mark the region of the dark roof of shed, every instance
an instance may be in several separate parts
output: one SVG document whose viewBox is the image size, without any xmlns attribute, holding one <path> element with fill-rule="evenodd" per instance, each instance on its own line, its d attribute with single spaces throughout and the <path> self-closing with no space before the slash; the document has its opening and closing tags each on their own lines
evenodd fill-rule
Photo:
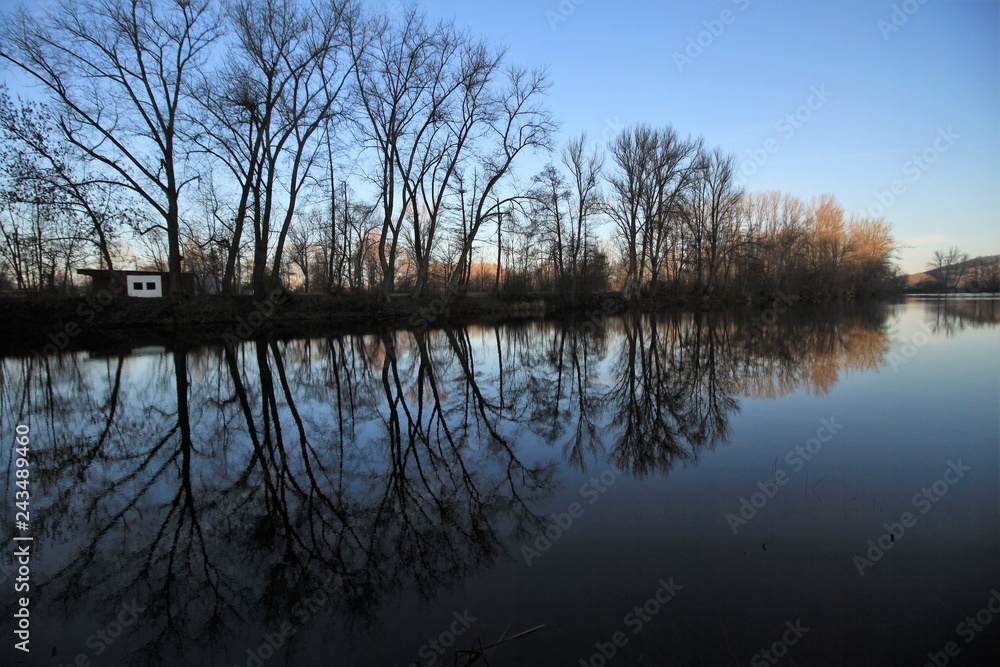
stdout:
<svg viewBox="0 0 1000 667">
<path fill-rule="evenodd" d="M 82 269 L 77 269 L 77 274 L 93 277 L 117 275 L 131 276 L 138 275 L 142 275 L 146 276 L 155 275 L 169 277 L 169 272 L 164 271 L 146 270 L 122 270 L 94 269 L 84 268 Z M 181 276 L 194 276 L 194 272 L 182 272 Z"/>
</svg>

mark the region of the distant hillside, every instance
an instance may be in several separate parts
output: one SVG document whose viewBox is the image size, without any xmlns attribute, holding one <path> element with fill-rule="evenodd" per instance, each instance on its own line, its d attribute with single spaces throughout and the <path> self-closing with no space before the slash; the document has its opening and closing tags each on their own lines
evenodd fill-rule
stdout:
<svg viewBox="0 0 1000 667">
<path fill-rule="evenodd" d="M 980 256 L 966 261 L 905 276 L 907 291 L 929 291 L 933 292 L 948 291 L 993 292 L 1000 290 L 1000 254 L 990 256 Z"/>
</svg>

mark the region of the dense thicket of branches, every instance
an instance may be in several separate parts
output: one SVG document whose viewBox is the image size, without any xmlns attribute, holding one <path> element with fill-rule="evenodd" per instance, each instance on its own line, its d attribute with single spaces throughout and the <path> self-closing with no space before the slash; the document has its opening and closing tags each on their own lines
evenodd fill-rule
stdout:
<svg viewBox="0 0 1000 667">
<path fill-rule="evenodd" d="M 109 267 L 149 266 L 169 271 L 175 293 L 183 270 L 199 273 L 198 287 L 263 295 L 274 289 L 424 294 L 438 290 L 557 291 L 575 299 L 584 293 L 618 288 L 629 298 L 680 291 L 710 294 L 785 289 L 833 294 L 877 291 L 892 278 L 895 246 L 886 221 L 847 215 L 830 195 L 806 203 L 779 193 L 747 194 L 738 186 L 734 157 L 666 126 L 626 128 L 602 147 L 579 135 L 560 147 L 552 143 L 556 124 L 545 104 L 546 73 L 511 64 L 503 50 L 412 9 L 388 18 L 362 9 L 357 0 L 57 0 L 43 9 L 21 9 L 2 15 L 0 59 L 44 94 L 46 104 L 0 97 L 0 219 L 0 284 L 28 290 L 67 288 L 76 267 L 97 262 Z M 553 160 L 535 175 L 519 173 L 525 154 L 541 151 Z"/>
</svg>

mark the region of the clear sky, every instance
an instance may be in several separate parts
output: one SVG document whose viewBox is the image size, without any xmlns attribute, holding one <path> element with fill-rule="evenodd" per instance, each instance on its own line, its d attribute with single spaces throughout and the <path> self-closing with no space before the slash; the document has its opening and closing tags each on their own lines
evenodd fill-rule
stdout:
<svg viewBox="0 0 1000 667">
<path fill-rule="evenodd" d="M 1000 3 L 994 0 L 820 0 L 726 0 L 645 2 L 616 0 L 507 0 L 503 2 L 424 0 L 418 3 L 432 17 L 453 18 L 473 32 L 507 45 L 512 62 L 548 66 L 551 77 L 550 103 L 562 124 L 561 141 L 584 130 L 600 139 L 631 123 L 671 124 L 679 133 L 697 135 L 738 155 L 748 190 L 779 189 L 807 199 L 825 192 L 833 193 L 848 210 L 886 215 L 898 240 L 910 246 L 900 253 L 904 272 L 922 271 L 933 250 L 955 244 L 971 255 L 1000 254 Z M 397 12 L 401 4 L 393 0 L 384 5 Z"/>
</svg>

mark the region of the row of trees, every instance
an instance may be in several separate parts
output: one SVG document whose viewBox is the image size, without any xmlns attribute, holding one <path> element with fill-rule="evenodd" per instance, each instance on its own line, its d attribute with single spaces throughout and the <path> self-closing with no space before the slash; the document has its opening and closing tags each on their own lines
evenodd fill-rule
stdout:
<svg viewBox="0 0 1000 667">
<path fill-rule="evenodd" d="M 642 125 L 622 131 L 608 143 L 608 158 L 596 150 L 586 151 L 586 136 L 571 141 L 563 151 L 561 169 L 550 164 L 534 177 L 524 207 L 519 207 L 505 233 L 513 240 L 509 251 L 519 262 L 507 262 L 507 282 L 529 282 L 539 289 L 555 289 L 573 295 L 580 289 L 601 288 L 609 280 L 629 298 L 661 292 L 732 293 L 795 291 L 833 295 L 874 293 L 891 286 L 897 272 L 891 261 L 898 247 L 885 219 L 848 214 L 832 195 L 824 195 L 807 202 L 780 192 L 746 193 L 739 185 L 735 157 L 718 148 L 708 148 L 701 139 L 683 138 L 672 127 L 654 128 Z M 602 226 L 606 231 L 603 240 L 596 233 Z"/>
<path fill-rule="evenodd" d="M 890 275 L 894 246 L 885 221 L 850 217 L 828 196 L 807 205 L 777 194 L 748 195 L 739 187 L 734 157 L 667 128 L 635 127 L 622 131 L 602 149 L 580 135 L 561 147 L 553 146 L 554 119 L 545 104 L 546 73 L 509 64 L 503 50 L 412 9 L 390 18 L 362 9 L 357 0 L 57 0 L 49 8 L 8 13 L 0 29 L 0 58 L 43 91 L 49 105 L 0 97 L 3 277 L 20 289 L 50 289 L 71 279 L 72 267 L 94 259 L 111 268 L 137 260 L 169 272 L 172 290 L 179 290 L 182 268 L 214 279 L 226 293 L 250 288 L 257 295 L 294 284 L 308 291 L 406 291 L 418 297 L 435 289 L 557 290 L 571 296 L 615 286 L 631 298 L 668 288 L 711 292 L 803 285 L 825 291 L 869 289 Z M 514 166 L 532 151 L 548 152 L 554 160 L 531 178 L 519 177 Z"/>
</svg>

